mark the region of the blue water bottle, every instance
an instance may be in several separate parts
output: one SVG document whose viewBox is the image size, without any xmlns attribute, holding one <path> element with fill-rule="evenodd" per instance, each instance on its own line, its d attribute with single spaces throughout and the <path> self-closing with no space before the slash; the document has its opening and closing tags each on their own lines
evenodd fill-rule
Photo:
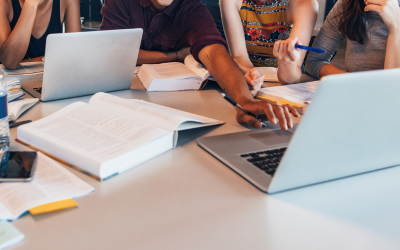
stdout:
<svg viewBox="0 0 400 250">
<path fill-rule="evenodd" d="M 8 118 L 7 103 L 7 93 L 6 84 L 4 80 L 3 79 L 3 75 L 0 75 L 0 177 L 7 177 L 7 172 L 8 154 L 10 139 Z"/>
</svg>

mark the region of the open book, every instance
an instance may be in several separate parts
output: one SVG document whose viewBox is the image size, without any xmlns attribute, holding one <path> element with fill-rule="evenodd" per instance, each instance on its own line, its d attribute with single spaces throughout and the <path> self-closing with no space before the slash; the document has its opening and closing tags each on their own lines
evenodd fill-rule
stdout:
<svg viewBox="0 0 400 250">
<path fill-rule="evenodd" d="M 90 99 L 89 103 L 77 102 L 70 105 L 43 119 L 18 127 L 18 140 L 30 145 L 66 162 L 75 167 L 84 171 L 96 179 L 103 180 L 122 172 L 175 147 L 177 140 L 177 131 L 205 126 L 217 125 L 224 122 L 213 119 L 189 113 L 140 100 L 132 99 L 125 99 L 104 93 L 97 93 Z"/>
<path fill-rule="evenodd" d="M 21 62 L 17 69 L 13 70 L 12 70 L 5 68 L 1 63 L 0 65 L 0 69 L 5 73 L 3 74 L 7 77 L 6 80 L 10 80 L 17 79 L 21 82 L 34 81 L 43 80 L 44 62 Z"/>
<path fill-rule="evenodd" d="M 95 189 L 64 168 L 60 164 L 46 156 L 38 152 L 36 163 L 36 171 L 33 180 L 30 182 L 8 182 L 0 183 L 0 220 L 15 220 L 23 213 L 28 210 L 35 207 L 57 201 L 78 197 L 92 192 Z"/>
<path fill-rule="evenodd" d="M 15 121 L 19 116 L 38 102 L 40 100 L 37 98 L 26 98 L 24 99 L 23 99 L 15 101 L 8 103 L 7 107 L 8 109 L 8 117 L 9 121 Z"/>
<path fill-rule="evenodd" d="M 264 81 L 265 82 L 279 82 L 279 80 L 277 74 L 277 68 L 273 67 L 255 67 L 260 70 L 261 74 L 265 76 Z"/>
<path fill-rule="evenodd" d="M 138 76 L 147 91 L 168 91 L 191 90 L 199 90 L 203 88 L 207 82 L 208 79 L 213 80 L 208 70 L 194 59 L 192 55 L 185 57 L 184 64 L 178 62 L 174 62 L 158 64 L 145 64 L 141 66 L 139 71 Z"/>
<path fill-rule="evenodd" d="M 264 99 L 274 103 L 283 105 L 288 104 L 296 108 L 298 112 L 304 114 L 305 110 L 305 104 L 309 104 L 317 89 L 320 81 L 314 81 L 310 82 L 286 85 L 274 87 L 263 88 L 258 91 L 256 97 L 260 99 Z"/>
</svg>

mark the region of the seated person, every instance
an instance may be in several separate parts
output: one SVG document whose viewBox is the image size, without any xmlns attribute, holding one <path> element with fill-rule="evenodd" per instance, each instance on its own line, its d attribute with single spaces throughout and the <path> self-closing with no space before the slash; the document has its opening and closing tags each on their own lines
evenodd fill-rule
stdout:
<svg viewBox="0 0 400 250">
<path fill-rule="evenodd" d="M 292 128 L 292 122 L 291 113 L 297 116 L 297 111 L 289 106 L 280 107 L 276 105 L 272 105 L 265 101 L 258 101 L 252 97 L 243 74 L 227 52 L 225 40 L 220 35 L 212 18 L 205 5 L 200 4 L 200 0 L 106 0 L 102 9 L 103 21 L 100 28 L 103 30 L 112 29 L 143 28 L 143 36 L 137 64 L 150 63 L 157 63 L 173 61 L 182 61 L 189 52 L 190 46 L 190 52 L 196 60 L 204 64 L 211 74 L 229 96 L 235 100 L 245 109 L 256 114 L 266 113 L 269 121 L 274 124 L 278 121 L 283 129 Z M 256 119 L 239 111 L 236 119 L 240 122 L 245 122 L 255 127 L 261 127 L 261 123 Z"/>
<path fill-rule="evenodd" d="M 263 79 L 259 70 L 253 67 L 279 67 L 278 73 L 278 77 L 281 83 L 286 84 L 297 82 L 301 76 L 302 72 L 302 66 L 306 51 L 298 50 L 294 47 L 296 43 L 308 45 L 316 22 L 318 9 L 318 3 L 314 0 L 220 0 L 222 17 L 225 32 L 228 42 L 230 51 L 232 56 L 246 77 L 251 86 L 252 94 L 255 95 L 262 85 Z"/>
<path fill-rule="evenodd" d="M 339 0 L 329 14 L 314 42 L 313 47 L 324 49 L 327 53 L 319 54 L 310 52 L 306 61 L 306 69 L 309 74 L 315 78 L 320 78 L 327 75 L 351 72 L 395 68 L 400 67 L 400 32 L 398 31 L 400 24 L 400 13 L 399 2 L 396 0 L 382 1 L 384 0 L 367 0 L 365 4 L 364 1 L 352 0 Z M 345 67 L 346 71 L 341 70 L 330 64 L 330 61 L 344 39 L 347 39 L 347 47 L 345 57 Z"/>
<path fill-rule="evenodd" d="M 63 33 L 62 25 L 65 20 L 65 32 L 77 32 L 81 31 L 79 2 L 78 0 L 0 0 L 0 60 L 4 66 L 10 69 L 16 69 L 21 61 L 25 60 L 34 61 L 40 61 L 45 53 L 46 38 L 48 34 L 55 33 Z"/>
</svg>

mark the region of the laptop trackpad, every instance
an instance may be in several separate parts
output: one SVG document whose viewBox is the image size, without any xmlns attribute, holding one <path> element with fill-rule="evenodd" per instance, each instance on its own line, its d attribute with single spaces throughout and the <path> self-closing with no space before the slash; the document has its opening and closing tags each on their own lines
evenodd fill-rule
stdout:
<svg viewBox="0 0 400 250">
<path fill-rule="evenodd" d="M 275 130 L 263 131 L 258 131 L 250 132 L 248 135 L 253 138 L 267 146 L 280 147 L 286 147 L 290 141 L 292 134 L 289 132 L 279 129 Z"/>
</svg>

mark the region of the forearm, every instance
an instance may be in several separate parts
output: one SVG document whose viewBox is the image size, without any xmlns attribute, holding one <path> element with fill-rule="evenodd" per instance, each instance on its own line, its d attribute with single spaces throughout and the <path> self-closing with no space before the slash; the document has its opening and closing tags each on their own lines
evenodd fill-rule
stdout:
<svg viewBox="0 0 400 250">
<path fill-rule="evenodd" d="M 301 68 L 298 66 L 297 62 L 284 62 L 283 60 L 279 60 L 278 65 L 279 65 L 277 74 L 279 80 L 281 84 L 288 84 L 297 83 L 299 80 L 302 74 Z"/>
<path fill-rule="evenodd" d="M 22 61 L 27 51 L 29 44 L 33 26 L 36 15 L 37 9 L 37 5 L 32 4 L 28 1 L 26 1 L 23 6 L 21 14 L 16 25 L 14 29 L 6 40 L 1 47 L 0 52 L 0 59 L 5 67 L 12 69 L 17 68 L 19 63 Z"/>
<path fill-rule="evenodd" d="M 206 66 L 210 73 L 216 80 L 223 90 L 232 98 L 239 103 L 243 104 L 254 100 L 249 90 L 247 83 L 241 70 L 228 53 L 223 45 L 216 44 L 210 45 L 202 49 L 199 54 L 200 61 Z"/>
<path fill-rule="evenodd" d="M 384 69 L 399 68 L 400 68 L 400 51 L 398 48 L 400 44 L 400 31 L 390 31 L 389 29 L 389 33 L 387 41 L 386 53 L 385 58 Z"/>
<path fill-rule="evenodd" d="M 341 70 L 334 66 L 330 64 L 323 65 L 319 72 L 319 75 L 321 79 L 324 76 L 335 74 L 339 74 L 346 73 L 348 72 Z"/>
<path fill-rule="evenodd" d="M 138 56 L 137 65 L 148 64 L 160 63 L 167 62 L 172 62 L 177 61 L 177 52 L 173 51 L 174 52 L 166 52 L 152 51 L 140 50 Z"/>
<path fill-rule="evenodd" d="M 233 57 L 233 58 L 237 65 L 244 74 L 245 74 L 251 70 L 253 67 L 254 69 L 254 65 L 253 65 L 248 57 L 247 53 L 245 56 L 243 56 Z"/>
</svg>

